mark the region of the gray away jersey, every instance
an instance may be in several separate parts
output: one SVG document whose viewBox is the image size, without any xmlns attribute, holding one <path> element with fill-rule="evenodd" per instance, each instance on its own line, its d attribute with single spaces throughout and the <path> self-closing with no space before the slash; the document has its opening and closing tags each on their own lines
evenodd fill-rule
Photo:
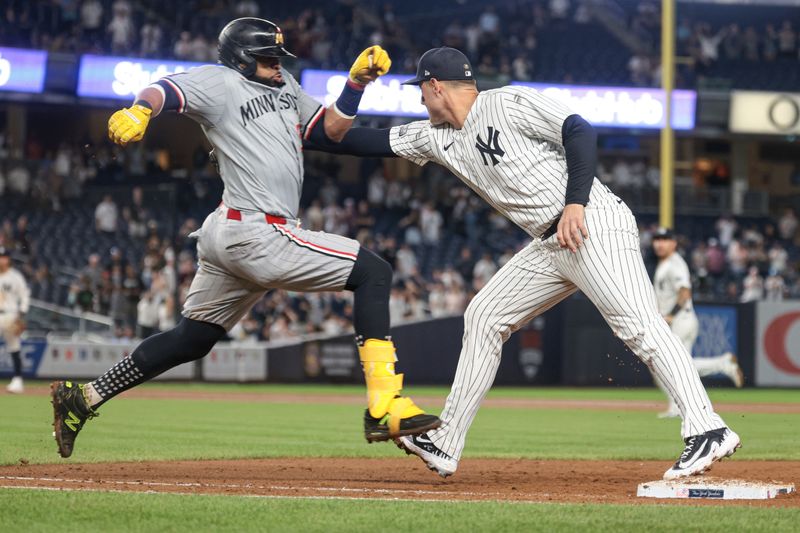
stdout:
<svg viewBox="0 0 800 533">
<path fill-rule="evenodd" d="M 447 167 L 493 207 L 532 236 L 539 237 L 561 213 L 565 204 L 567 177 L 567 167 L 561 132 L 565 119 L 573 113 L 561 103 L 530 88 L 509 86 L 479 93 L 460 131 L 449 125 L 433 126 L 428 119 L 394 127 L 390 130 L 390 143 L 394 153 L 421 165 L 433 161 Z M 589 198 L 589 206 L 617 205 L 620 200 L 595 178 Z"/>
<path fill-rule="evenodd" d="M 298 82 L 284 69 L 285 86 L 278 88 L 268 87 L 260 83 L 248 80 L 232 69 L 222 66 L 202 66 L 164 78 L 176 92 L 181 103 L 180 111 L 199 123 L 211 144 L 224 186 L 223 201 L 227 206 L 244 211 L 258 211 L 296 219 L 304 176 L 302 148 L 302 136 L 310 125 L 322 115 L 323 107 L 300 88 Z"/>
</svg>

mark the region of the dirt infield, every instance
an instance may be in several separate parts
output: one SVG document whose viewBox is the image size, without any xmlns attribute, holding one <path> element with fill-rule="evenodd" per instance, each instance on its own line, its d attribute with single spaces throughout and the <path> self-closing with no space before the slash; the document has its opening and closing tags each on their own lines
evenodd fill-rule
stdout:
<svg viewBox="0 0 800 533">
<path fill-rule="evenodd" d="M 668 465 L 661 461 L 577 461 L 489 459 L 468 459 L 461 462 L 459 473 L 445 480 L 430 473 L 416 457 L 392 459 L 302 458 L 124 463 L 21 465 L 0 467 L 0 487 L 31 487 L 59 490 L 68 490 L 240 495 L 267 497 L 363 498 L 413 500 L 550 502 L 643 504 L 667 501 L 678 504 L 744 505 L 800 508 L 800 496 L 795 494 L 772 500 L 751 502 L 683 500 L 660 500 L 637 498 L 635 494 L 638 483 L 659 479 Z M 730 460 L 716 466 L 713 474 L 721 478 L 800 483 L 800 461 L 744 461 Z"/>
<path fill-rule="evenodd" d="M 366 402 L 362 394 L 308 394 L 267 392 L 263 391 L 253 392 L 223 391 L 215 392 L 192 390 L 163 390 L 147 388 L 138 388 L 126 392 L 119 397 L 126 398 L 173 400 L 203 400 L 257 403 L 313 403 L 347 405 L 362 405 Z M 638 411 L 659 411 L 665 409 L 666 401 L 628 400 L 587 400 L 532 398 L 487 398 L 482 402 L 483 407 L 517 408 L 522 409 L 582 409 Z M 800 414 L 800 403 L 749 403 L 717 402 L 714 405 L 717 412 L 792 414 Z M 444 404 L 445 397 L 415 395 L 414 399 L 418 404 L 431 408 L 441 408 Z M 35 385 L 27 387 L 26 394 L 43 396 L 49 394 L 49 385 Z"/>
</svg>

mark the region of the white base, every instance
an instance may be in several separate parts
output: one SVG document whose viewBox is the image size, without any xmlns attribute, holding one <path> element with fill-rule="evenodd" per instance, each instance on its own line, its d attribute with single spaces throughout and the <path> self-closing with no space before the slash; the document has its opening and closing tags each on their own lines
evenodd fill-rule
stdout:
<svg viewBox="0 0 800 533">
<path fill-rule="evenodd" d="M 795 484 L 775 482 L 770 483 L 708 477 L 668 481 L 659 480 L 640 484 L 637 490 L 637 497 L 662 498 L 720 499 L 725 500 L 751 500 L 772 499 L 779 495 L 795 492 Z"/>
</svg>

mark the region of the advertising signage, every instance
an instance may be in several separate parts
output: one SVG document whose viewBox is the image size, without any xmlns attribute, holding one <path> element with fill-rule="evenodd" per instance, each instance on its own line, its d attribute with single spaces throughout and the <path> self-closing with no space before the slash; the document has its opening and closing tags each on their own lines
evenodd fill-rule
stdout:
<svg viewBox="0 0 800 533">
<path fill-rule="evenodd" d="M 42 51 L 26 50 L 0 47 L 0 91 L 7 91 L 31 93 L 41 93 L 43 89 L 46 69 L 47 53 Z"/>
<path fill-rule="evenodd" d="M 81 57 L 78 77 L 77 94 L 82 97 L 117 99 L 132 99 L 141 89 L 167 75 L 182 72 L 205 63 L 178 61 L 168 61 L 132 58 L 85 55 Z"/>
<path fill-rule="evenodd" d="M 563 101 L 572 109 L 596 126 L 610 127 L 659 129 L 665 124 L 665 98 L 663 90 L 648 88 L 598 87 L 516 82 L 511 84 L 526 86 Z M 428 114 L 420 101 L 419 87 L 401 85 L 402 81 L 409 79 L 414 75 L 386 75 L 367 86 L 359 108 L 359 114 L 425 118 Z M 304 70 L 301 77 L 301 84 L 308 93 L 326 106 L 337 99 L 347 78 L 347 73 L 343 71 L 313 70 Z M 696 96 L 694 91 L 679 90 L 673 92 L 673 111 L 672 124 L 675 129 L 688 130 L 694 129 Z"/>
</svg>

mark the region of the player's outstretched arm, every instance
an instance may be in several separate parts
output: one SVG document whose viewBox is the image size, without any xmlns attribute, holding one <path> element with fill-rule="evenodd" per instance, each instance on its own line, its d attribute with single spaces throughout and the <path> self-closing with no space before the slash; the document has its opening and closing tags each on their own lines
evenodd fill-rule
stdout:
<svg viewBox="0 0 800 533">
<path fill-rule="evenodd" d="M 390 144 L 390 129 L 385 129 L 361 127 L 355 127 L 346 131 L 341 140 L 337 142 L 330 139 L 326 136 L 322 128 L 315 129 L 304 141 L 303 148 L 309 150 L 364 157 L 397 157 Z"/>
<path fill-rule="evenodd" d="M 164 99 L 163 93 L 152 86 L 148 86 L 138 94 L 134 104 L 130 107 L 116 111 L 110 118 L 108 124 L 108 137 L 115 143 L 125 147 L 129 142 L 137 142 L 142 139 L 149 123 L 150 118 L 157 116 L 163 107 Z"/>
<path fill-rule="evenodd" d="M 334 142 L 340 142 L 350 128 L 357 113 L 360 101 L 367 84 L 388 72 L 391 65 L 391 60 L 387 52 L 379 46 L 375 45 L 368 48 L 361 52 L 351 67 L 348 79 L 338 100 L 327 109 L 323 120 L 325 135 Z"/>
</svg>

